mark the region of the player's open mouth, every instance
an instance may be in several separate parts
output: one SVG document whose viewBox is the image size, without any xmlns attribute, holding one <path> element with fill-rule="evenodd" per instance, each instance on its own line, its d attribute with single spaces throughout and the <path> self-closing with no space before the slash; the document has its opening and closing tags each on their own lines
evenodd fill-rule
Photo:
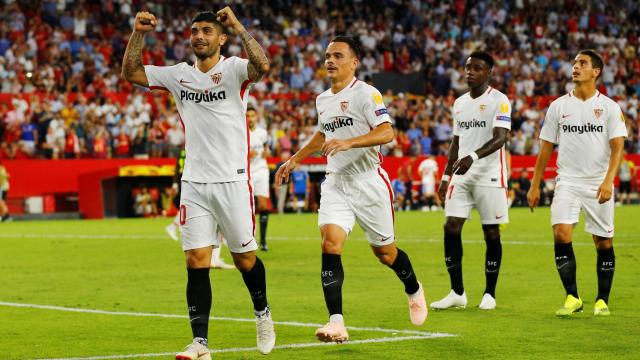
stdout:
<svg viewBox="0 0 640 360">
<path fill-rule="evenodd" d="M 574 72 L 573 71 L 572 76 L 578 76 L 581 74 L 578 72 Z"/>
</svg>

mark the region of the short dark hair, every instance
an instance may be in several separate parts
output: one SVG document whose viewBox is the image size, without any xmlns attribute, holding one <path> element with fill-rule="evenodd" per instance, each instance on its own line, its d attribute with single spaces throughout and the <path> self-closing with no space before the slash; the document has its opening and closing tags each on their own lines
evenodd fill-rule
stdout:
<svg viewBox="0 0 640 360">
<path fill-rule="evenodd" d="M 592 66 L 594 68 L 600 69 L 600 72 L 597 77 L 596 80 L 601 76 L 604 69 L 604 62 L 602 57 L 596 50 L 592 49 L 584 49 L 586 50 L 582 50 L 577 54 L 582 55 L 586 55 L 590 57 Z"/>
<path fill-rule="evenodd" d="M 247 108 L 246 112 L 253 111 L 257 113 L 257 109 L 251 105 L 248 105 Z"/>
<path fill-rule="evenodd" d="M 483 50 L 476 50 L 478 51 L 473 51 L 469 56 L 469 58 L 476 58 L 482 60 L 488 65 L 490 69 L 492 69 L 495 63 L 493 57 L 487 52 Z"/>
<path fill-rule="evenodd" d="M 346 35 L 338 35 L 331 40 L 331 42 L 342 42 L 347 44 L 354 53 L 356 58 L 360 59 L 361 49 L 360 51 L 360 46 L 357 40 L 353 37 Z"/>
<path fill-rule="evenodd" d="M 211 23 L 216 27 L 220 34 L 226 33 L 225 32 L 225 28 L 217 19 L 217 14 L 211 11 L 202 11 L 204 12 L 200 12 L 192 19 L 191 23 L 192 25 L 197 22 L 206 22 Z"/>
</svg>

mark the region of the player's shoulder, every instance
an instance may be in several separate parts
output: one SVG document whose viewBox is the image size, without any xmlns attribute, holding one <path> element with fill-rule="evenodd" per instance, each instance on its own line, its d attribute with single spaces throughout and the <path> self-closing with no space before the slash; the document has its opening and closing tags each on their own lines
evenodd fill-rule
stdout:
<svg viewBox="0 0 640 360">
<path fill-rule="evenodd" d="M 509 102 L 509 99 L 506 94 L 505 94 L 499 90 L 494 88 L 492 88 L 489 93 L 488 95 L 494 100 L 498 102 Z"/>
<path fill-rule="evenodd" d="M 456 98 L 454 101 L 454 105 L 465 101 L 471 99 L 470 91 L 464 93 Z"/>
<path fill-rule="evenodd" d="M 317 94 L 316 101 L 317 103 L 318 101 L 318 100 L 329 97 L 331 97 L 333 94 L 330 88 L 328 89 L 327 89 L 318 95 Z"/>
<path fill-rule="evenodd" d="M 618 103 L 613 99 L 599 92 L 598 93 L 597 97 L 603 105 L 604 105 L 611 108 L 618 108 L 620 107 Z"/>
<path fill-rule="evenodd" d="M 352 85 L 353 86 L 353 90 L 360 93 L 364 93 L 369 95 L 376 94 L 381 94 L 379 90 L 373 86 L 365 82 L 360 80 L 356 80 Z"/>
</svg>

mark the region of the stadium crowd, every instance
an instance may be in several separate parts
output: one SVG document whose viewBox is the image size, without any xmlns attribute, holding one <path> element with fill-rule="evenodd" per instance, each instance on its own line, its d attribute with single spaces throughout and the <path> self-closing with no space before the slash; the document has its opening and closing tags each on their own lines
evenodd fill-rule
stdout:
<svg viewBox="0 0 640 360">
<path fill-rule="evenodd" d="M 323 66 L 324 48 L 335 34 L 348 33 L 359 38 L 363 51 L 359 76 L 366 81 L 379 72 L 414 74 L 425 82 L 422 94 L 404 94 L 388 88 L 384 96 L 398 133 L 393 142 L 382 147 L 385 156 L 446 155 L 452 134 L 451 106 L 455 98 L 466 91 L 463 69 L 464 58 L 474 49 L 485 48 L 498 60 L 491 84 L 508 95 L 514 106 L 510 151 L 515 154 L 538 154 L 537 138 L 548 102 L 573 88 L 570 80 L 572 60 L 579 49 L 595 48 L 607 59 L 600 84 L 600 91 L 616 99 L 625 113 L 630 136 L 625 146 L 628 153 L 640 153 L 638 101 L 640 85 L 640 3 L 632 0 L 602 1 L 546 0 L 476 1 L 353 1 L 310 0 L 273 2 L 235 1 L 235 9 L 247 28 L 266 49 L 272 63 L 270 74 L 253 87 L 251 102 L 260 110 L 262 126 L 269 130 L 272 155 L 286 157 L 296 151 L 315 131 L 316 119 L 314 97 L 328 87 Z M 161 19 L 156 32 L 146 36 L 145 64 L 168 65 L 193 59 L 189 44 L 190 16 L 200 9 L 223 7 L 197 0 L 185 2 L 156 1 L 152 4 L 134 0 L 29 2 L 8 0 L 0 3 L 0 94 L 21 95 L 0 97 L 0 158 L 160 157 L 177 155 L 184 138 L 172 98 L 162 94 L 147 95 L 147 90 L 133 87 L 119 77 L 121 61 L 136 10 L 146 9 Z M 222 52 L 242 56 L 240 40 L 232 36 Z"/>
</svg>

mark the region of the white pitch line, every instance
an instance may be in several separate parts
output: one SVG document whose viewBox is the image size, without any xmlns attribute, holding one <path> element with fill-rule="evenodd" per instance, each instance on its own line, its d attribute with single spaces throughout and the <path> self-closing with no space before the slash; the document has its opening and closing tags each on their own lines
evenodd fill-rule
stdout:
<svg viewBox="0 0 640 360">
<path fill-rule="evenodd" d="M 341 346 L 376 343 L 394 342 L 412 340 L 420 340 L 456 336 L 451 334 L 430 334 L 432 335 L 408 336 L 389 338 L 375 338 L 350 341 L 342 344 L 317 342 L 313 343 L 304 343 L 281 345 L 275 346 L 274 349 L 283 349 L 306 348 L 326 346 Z M 138 354 L 116 355 L 97 356 L 85 357 L 61 358 L 42 358 L 37 360 L 95 360 L 118 359 L 123 359 L 143 357 L 152 357 L 171 356 L 176 354 L 172 352 L 170 353 L 160 353 Z M 215 349 L 210 350 L 211 353 L 227 353 L 240 352 L 257 351 L 257 348 L 253 347 L 248 347 L 244 348 L 237 348 Z"/>
<path fill-rule="evenodd" d="M 0 238 L 33 238 L 37 239 L 41 238 L 48 239 L 52 238 L 57 239 L 131 239 L 156 240 L 163 240 L 169 238 L 163 234 L 154 235 L 142 234 L 53 234 L 49 233 L 43 234 L 29 234 L 19 233 L 17 234 L 0 234 Z M 553 243 L 550 236 L 548 241 L 528 241 L 512 240 L 502 241 L 502 245 L 509 245 L 540 246 L 551 247 Z M 429 238 L 417 236 L 400 236 L 398 239 L 400 243 L 405 242 L 411 242 L 432 243 L 439 244 L 444 242 L 439 238 Z M 315 236 L 270 236 L 268 240 L 302 240 L 307 241 L 320 240 L 320 238 Z M 465 244 L 485 244 L 484 240 L 467 239 L 462 241 Z M 616 242 L 615 247 L 638 247 L 640 244 L 626 243 L 620 243 Z M 572 246 L 593 246 L 591 242 L 574 242 Z M 630 237 L 624 234 L 619 234 L 616 238 Z M 358 237 L 353 240 L 367 240 L 363 237 Z"/>
<path fill-rule="evenodd" d="M 28 308 L 70 312 L 87 313 L 103 315 L 124 316 L 150 317 L 169 318 L 176 318 L 187 319 L 188 315 L 154 313 L 134 312 L 127 312 L 111 311 L 95 309 L 89 309 L 66 307 L 48 305 L 7 302 L 0 301 L 0 306 Z M 453 336 L 452 334 L 442 333 L 435 333 L 413 330 L 390 329 L 375 327 L 354 327 L 350 326 L 346 329 L 357 331 L 367 331 L 389 333 L 397 333 L 431 337 Z M 274 321 L 274 324 L 287 326 L 308 327 L 320 327 L 322 324 L 287 321 Z M 223 321 L 246 322 L 255 323 L 255 319 L 245 318 L 221 317 L 214 316 L 209 319 L 216 321 Z"/>
</svg>

